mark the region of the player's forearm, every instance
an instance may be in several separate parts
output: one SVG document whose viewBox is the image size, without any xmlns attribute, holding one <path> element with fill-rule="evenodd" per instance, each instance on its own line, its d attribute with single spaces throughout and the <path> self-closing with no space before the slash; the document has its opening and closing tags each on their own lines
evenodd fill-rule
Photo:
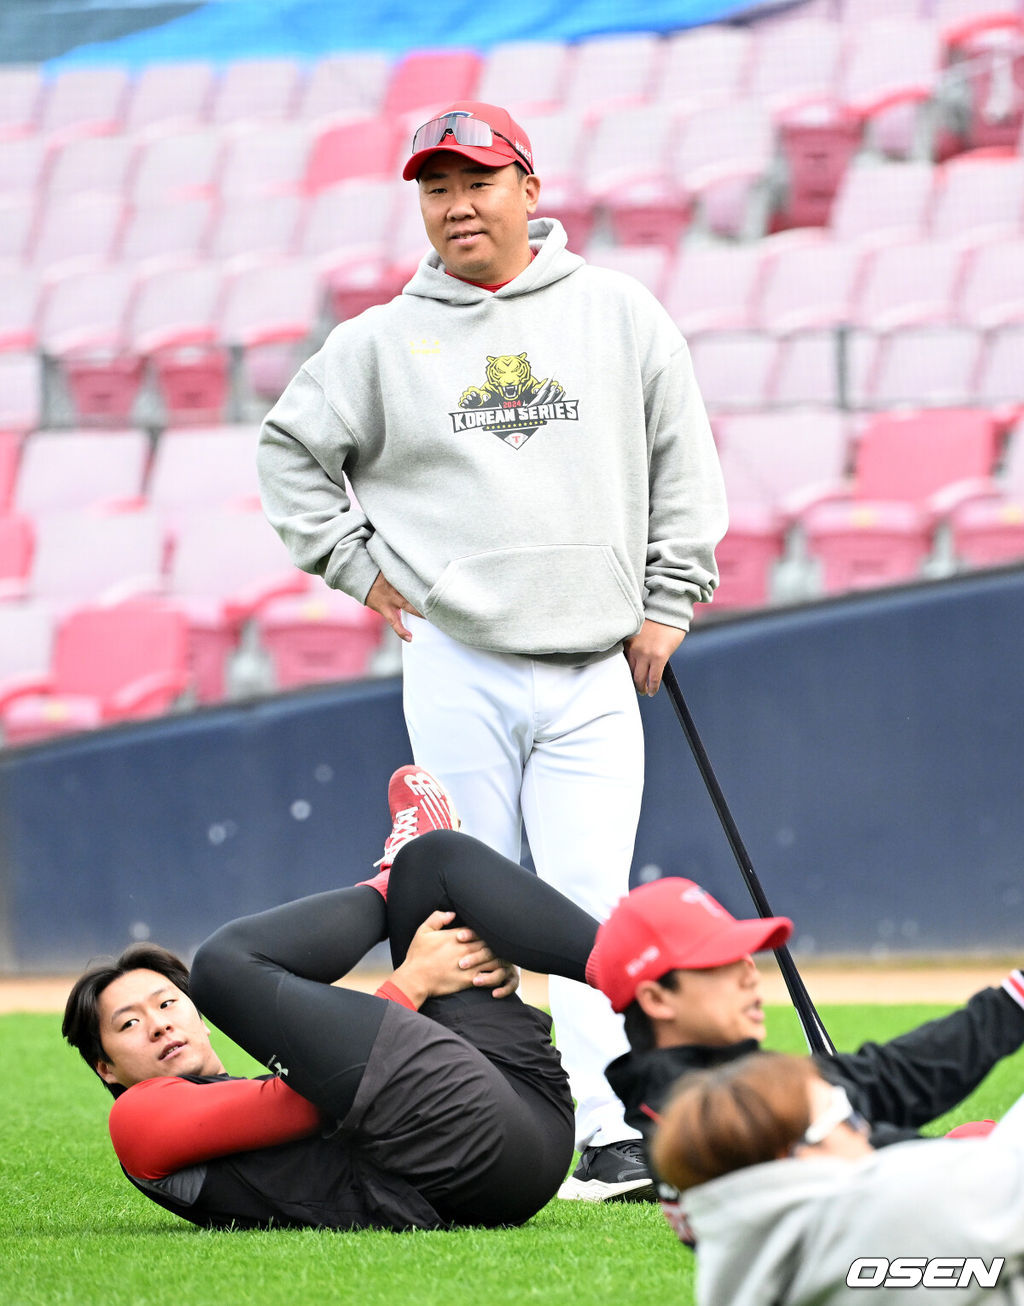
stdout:
<svg viewBox="0 0 1024 1306">
<path fill-rule="evenodd" d="M 279 1079 L 228 1079 L 199 1084 L 177 1078 L 161 1078 L 140 1082 L 116 1100 L 110 1114 L 109 1131 L 118 1159 L 128 1173 L 139 1179 L 158 1180 L 189 1166 L 226 1155 L 289 1142 L 318 1133 L 325 1121 L 318 1110 Z"/>
</svg>

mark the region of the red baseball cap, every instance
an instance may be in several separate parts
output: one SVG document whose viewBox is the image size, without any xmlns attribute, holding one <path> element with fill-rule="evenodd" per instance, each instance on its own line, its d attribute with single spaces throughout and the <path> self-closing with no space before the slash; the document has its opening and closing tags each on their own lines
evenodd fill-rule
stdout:
<svg viewBox="0 0 1024 1306">
<path fill-rule="evenodd" d="M 621 1012 L 633 1001 L 638 984 L 644 980 L 656 980 L 672 969 L 705 969 L 729 964 L 753 953 L 782 946 L 792 934 L 792 921 L 782 916 L 739 921 L 692 880 L 668 876 L 633 890 L 619 901 L 606 922 L 600 926 L 587 966 L 587 979 L 608 996 L 615 1012 Z"/>
<path fill-rule="evenodd" d="M 402 175 L 405 180 L 415 180 L 428 157 L 439 151 L 454 152 L 482 165 L 495 168 L 517 163 L 533 172 L 532 148 L 527 134 L 511 117 L 506 109 L 480 102 L 459 101 L 440 111 L 414 132 L 411 156 L 404 167 Z"/>
</svg>

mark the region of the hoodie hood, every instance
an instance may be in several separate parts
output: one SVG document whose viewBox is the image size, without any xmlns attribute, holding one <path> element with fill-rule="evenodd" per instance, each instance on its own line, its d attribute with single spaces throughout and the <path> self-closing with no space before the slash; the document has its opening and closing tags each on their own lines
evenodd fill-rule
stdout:
<svg viewBox="0 0 1024 1306">
<path fill-rule="evenodd" d="M 897 1294 L 903 1303 L 956 1302 L 957 1306 L 1003 1306 L 1018 1301 L 1024 1228 L 1019 1198 L 1024 1180 L 1024 1149 L 992 1136 L 980 1139 L 921 1139 L 892 1145 L 854 1162 L 832 1157 L 786 1159 L 744 1169 L 686 1191 L 680 1200 L 697 1246 L 697 1306 L 833 1306 L 850 1301 L 847 1275 L 860 1258 L 951 1257 L 1007 1258 L 998 1286 L 907 1287 Z"/>
<path fill-rule="evenodd" d="M 424 256 L 412 278 L 403 289 L 403 294 L 438 300 L 453 304 L 474 304 L 489 298 L 512 298 L 554 284 L 585 266 L 584 258 L 566 249 L 567 235 L 558 220 L 541 218 L 529 221 L 530 247 L 538 251 L 528 267 L 498 291 L 492 292 L 447 274 L 439 254 L 433 248 Z"/>
<path fill-rule="evenodd" d="M 783 1160 L 744 1169 L 687 1191 L 681 1198 L 697 1247 L 697 1300 L 700 1306 L 769 1306 L 805 1300 L 793 1295 L 795 1281 L 807 1272 L 809 1231 L 816 1209 L 833 1200 L 837 1187 L 849 1183 L 856 1168 L 844 1160 Z"/>
</svg>

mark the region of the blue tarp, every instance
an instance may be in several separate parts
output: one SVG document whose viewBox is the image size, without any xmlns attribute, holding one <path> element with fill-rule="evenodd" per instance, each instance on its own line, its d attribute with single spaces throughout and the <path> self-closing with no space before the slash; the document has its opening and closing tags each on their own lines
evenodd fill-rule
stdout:
<svg viewBox="0 0 1024 1306">
<path fill-rule="evenodd" d="M 317 0 L 215 0 L 172 21 L 113 40 L 83 45 L 50 62 L 51 68 L 87 64 L 115 64 L 137 67 L 154 62 L 202 58 L 216 61 L 287 54 L 310 59 L 341 50 L 376 50 L 396 55 L 415 49 L 463 47 L 484 50 L 497 43 L 512 40 L 572 40 L 595 34 L 642 30 L 667 31 L 698 26 L 779 6 L 742 0 L 634 0 L 628 5 L 619 0 L 518 0 L 515 5 L 498 6 L 474 0 L 432 0 L 428 3 L 394 0 L 357 4 L 352 0 L 338 4 Z"/>
</svg>

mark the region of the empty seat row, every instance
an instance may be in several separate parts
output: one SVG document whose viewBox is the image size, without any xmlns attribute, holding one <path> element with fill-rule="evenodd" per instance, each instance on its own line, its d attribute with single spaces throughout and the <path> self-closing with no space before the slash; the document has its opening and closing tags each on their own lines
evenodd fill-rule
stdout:
<svg viewBox="0 0 1024 1306">
<path fill-rule="evenodd" d="M 313 193 L 347 178 L 397 177 L 409 137 L 402 124 L 379 115 L 325 121 L 197 127 L 170 126 L 133 135 L 85 135 L 56 140 L 41 136 L 25 136 L 4 142 L 5 166 L 0 181 L 0 196 L 28 195 L 59 203 L 86 192 L 113 192 L 138 205 L 199 196 L 262 197 L 291 191 Z"/>
<path fill-rule="evenodd" d="M 1024 320 L 1024 235 L 978 242 L 893 239 L 889 244 L 835 241 L 808 234 L 806 240 L 773 237 L 741 245 L 691 244 L 674 259 L 658 247 L 605 247 L 588 250 L 589 261 L 634 275 L 659 297 L 686 335 L 716 328 L 759 328 L 781 332 L 842 323 L 884 330 L 913 323 L 958 323 L 986 327 Z"/>
<path fill-rule="evenodd" d="M 884 409 L 899 406 L 973 406 L 1012 410 L 1024 404 L 1024 377 L 1019 362 L 1024 353 L 1024 324 L 1017 323 L 986 331 L 965 327 L 910 326 L 879 333 L 866 330 L 808 330 L 780 338 L 766 331 L 709 332 L 691 339 L 694 367 L 705 401 L 711 411 L 814 404 L 856 409 Z"/>
<path fill-rule="evenodd" d="M 900 14 L 890 8 L 862 22 L 808 17 L 744 28 L 712 26 L 662 36 L 640 32 L 588 38 L 576 43 L 510 41 L 482 55 L 466 49 L 414 52 L 393 62 L 381 54 L 351 53 L 331 55 L 308 64 L 288 57 L 232 61 L 220 71 L 204 60 L 147 67 L 134 77 L 121 68 L 68 68 L 48 77 L 36 68 L 8 68 L 0 80 L 0 129 L 58 131 L 86 124 L 104 130 L 134 129 L 165 120 L 226 122 L 248 117 L 271 120 L 377 109 L 395 117 L 436 106 L 445 99 L 476 98 L 491 102 L 536 105 L 548 103 L 592 104 L 609 97 L 669 100 L 697 94 L 787 96 L 840 87 L 845 95 L 865 98 L 930 84 L 957 41 L 964 41 L 962 14 Z M 1013 4 L 993 2 L 989 9 L 1013 18 Z"/>
<path fill-rule="evenodd" d="M 79 509 L 106 502 L 136 507 L 142 499 L 166 527 L 174 529 L 185 516 L 230 504 L 254 500 L 257 495 L 256 454 L 259 426 L 236 424 L 210 427 L 169 428 L 154 443 L 145 431 L 135 429 L 38 431 L 24 437 L 8 475 L 9 489 L 6 497 L 0 496 L 0 513 L 8 509 L 32 518 Z"/>
<path fill-rule="evenodd" d="M 337 668 L 352 651 L 331 654 L 331 634 L 341 624 L 364 634 L 361 672 L 380 637 L 381 621 L 375 613 L 345 595 L 325 599 L 310 577 L 292 566 L 281 543 L 256 505 L 230 505 L 191 511 L 179 518 L 172 534 L 158 512 L 147 506 L 117 509 L 102 505 L 25 518 L 12 513 L 0 518 L 0 540 L 16 539 L 12 526 L 28 521 L 28 558 L 22 576 L 7 576 L 0 587 L 0 619 L 14 612 L 33 611 L 40 625 L 48 621 L 52 631 L 68 613 L 87 602 L 106 607 L 159 601 L 181 611 L 187 620 L 190 686 L 198 702 L 215 702 L 225 697 L 230 660 L 239 653 L 244 630 L 276 600 L 294 597 L 304 600 L 278 612 L 282 627 L 306 632 L 302 658 L 311 671 L 307 678 L 323 678 L 324 669 Z M 0 671 L 7 676 L 41 670 L 23 664 L 23 652 L 7 646 Z M 16 555 L 9 542 L 0 557 L 9 563 Z M 319 652 L 308 632 L 321 629 Z M 294 684 L 299 674 L 297 667 L 290 672 Z"/>
<path fill-rule="evenodd" d="M 716 609 L 760 606 L 773 598 L 798 599 L 944 574 L 958 568 L 999 565 L 1024 561 L 1024 424 L 1019 424 L 1003 449 L 999 424 L 983 410 L 910 410 L 876 415 L 857 425 L 848 415 L 825 411 L 731 415 L 715 422 L 730 506 L 730 528 L 717 553 L 722 579 Z"/>
</svg>

